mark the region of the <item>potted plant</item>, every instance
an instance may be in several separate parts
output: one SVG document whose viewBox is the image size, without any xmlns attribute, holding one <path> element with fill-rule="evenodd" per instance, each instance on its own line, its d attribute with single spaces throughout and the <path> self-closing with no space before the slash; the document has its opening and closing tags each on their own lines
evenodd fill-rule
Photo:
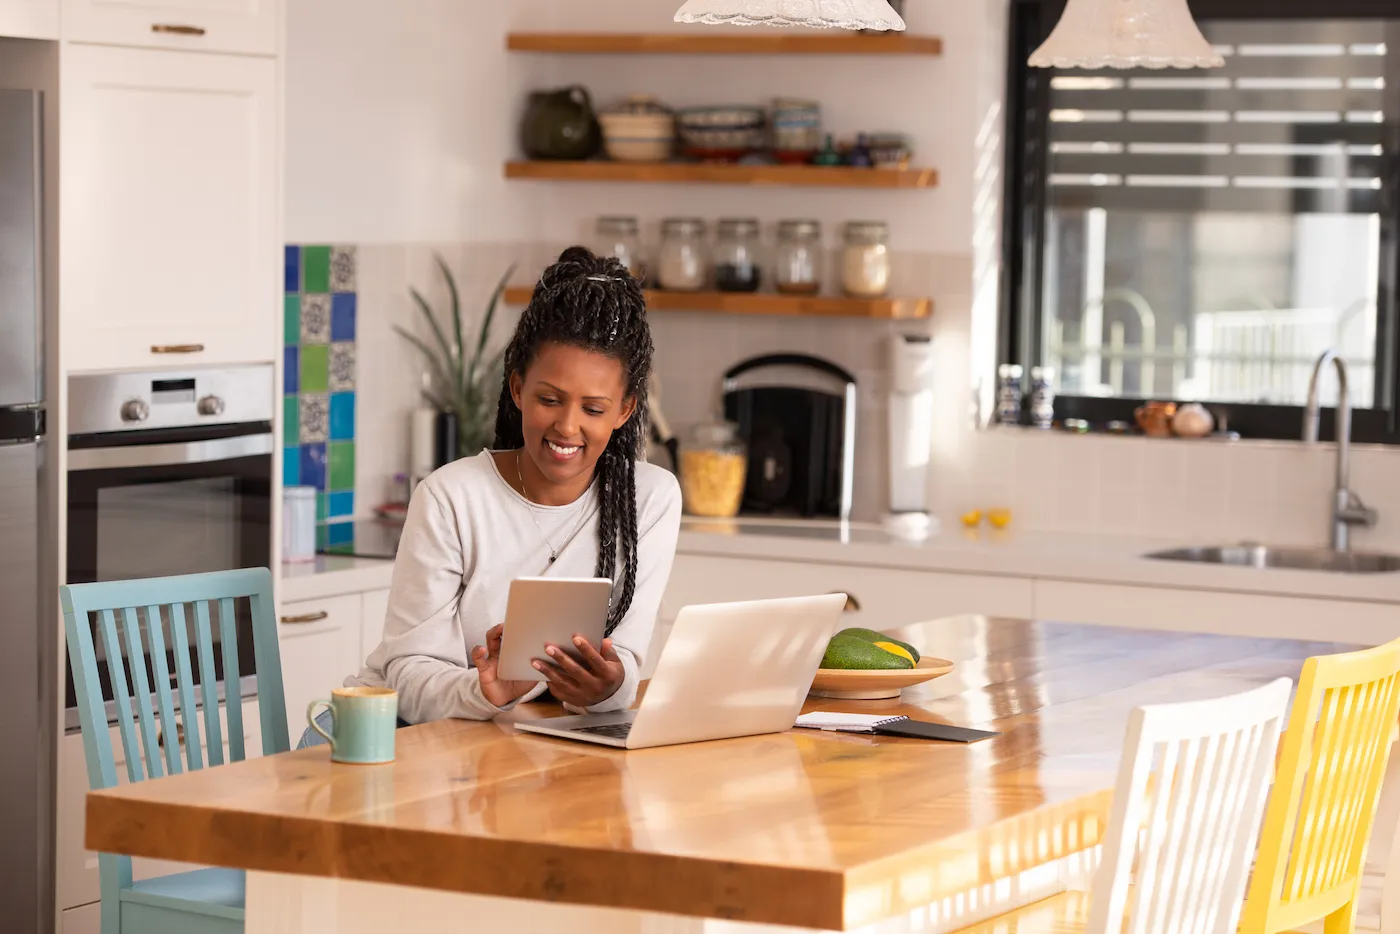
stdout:
<svg viewBox="0 0 1400 934">
<path fill-rule="evenodd" d="M 490 328 L 503 293 L 515 269 L 514 265 L 507 269 L 495 288 L 481 318 L 475 334 L 468 337 L 464 335 L 460 296 L 454 277 L 442 257 L 435 253 L 434 258 L 447 286 L 450 300 L 448 331 L 422 294 L 415 289 L 409 289 L 414 302 L 429 326 L 432 342 L 425 341 L 397 324 L 395 330 L 421 352 L 428 366 L 429 379 L 423 390 L 424 397 L 441 412 L 451 413 L 457 420 L 458 457 L 473 456 L 493 443 L 497 409 L 501 387 L 504 346 L 488 353 Z"/>
</svg>

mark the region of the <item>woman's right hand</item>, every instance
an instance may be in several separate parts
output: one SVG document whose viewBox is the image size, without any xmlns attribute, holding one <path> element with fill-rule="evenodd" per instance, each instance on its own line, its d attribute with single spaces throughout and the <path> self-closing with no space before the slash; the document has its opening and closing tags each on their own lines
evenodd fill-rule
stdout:
<svg viewBox="0 0 1400 934">
<path fill-rule="evenodd" d="M 486 647 L 478 646 L 472 650 L 472 661 L 478 673 L 482 692 L 487 701 L 499 708 L 521 697 L 537 686 L 535 681 L 516 681 L 499 679 L 497 675 L 497 667 L 502 642 L 503 626 L 498 624 L 490 629 L 486 635 Z"/>
</svg>

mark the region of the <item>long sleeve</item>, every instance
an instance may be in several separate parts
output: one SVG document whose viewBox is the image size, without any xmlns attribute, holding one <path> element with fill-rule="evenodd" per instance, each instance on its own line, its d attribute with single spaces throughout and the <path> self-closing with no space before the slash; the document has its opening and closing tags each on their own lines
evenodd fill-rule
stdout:
<svg viewBox="0 0 1400 934">
<path fill-rule="evenodd" d="M 503 710 L 491 704 L 482 693 L 478 673 L 471 665 L 466 640 L 459 621 L 458 605 L 463 585 L 463 570 L 469 565 L 471 541 L 464 541 L 457 523 L 428 481 L 414 491 L 397 554 L 382 642 L 367 662 L 382 673 L 384 682 L 399 693 L 399 715 L 413 724 L 447 718 L 490 719 Z M 542 692 L 542 685 L 521 699 L 528 699 Z"/>
<path fill-rule="evenodd" d="M 599 713 L 629 709 L 635 701 L 639 682 L 639 670 L 651 641 L 663 594 L 669 580 L 677 545 L 681 516 L 681 497 L 679 487 L 672 475 L 653 466 L 648 472 L 650 494 L 639 506 L 638 567 L 636 585 L 630 609 L 611 635 L 615 650 L 624 667 L 624 682 L 613 695 L 600 703 L 586 708 L 586 712 Z M 576 713 L 585 712 L 566 704 L 566 708 Z"/>
</svg>

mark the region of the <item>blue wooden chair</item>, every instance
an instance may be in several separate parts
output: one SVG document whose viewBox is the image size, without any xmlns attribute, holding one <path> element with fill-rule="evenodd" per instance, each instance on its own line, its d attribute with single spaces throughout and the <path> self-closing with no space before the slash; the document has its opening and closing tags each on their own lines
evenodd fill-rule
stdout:
<svg viewBox="0 0 1400 934">
<path fill-rule="evenodd" d="M 226 684 L 235 685 L 225 706 L 230 761 L 245 759 L 242 711 L 238 698 L 239 667 L 235 601 L 247 599 L 251 609 L 263 754 L 288 751 L 289 745 L 270 571 L 260 568 L 172 577 L 62 586 L 60 592 L 91 789 L 104 789 L 118 784 L 94 642 L 94 631 L 100 633 L 109 670 L 129 782 L 204 768 L 200 730 L 201 708 L 208 765 L 223 765 L 224 758 L 217 689 L 212 606 L 217 605 L 219 644 Z M 244 873 L 232 869 L 210 868 L 134 882 L 129 856 L 99 854 L 102 934 L 241 934 L 244 926 Z M 151 685 L 142 658 L 149 656 L 155 684 Z M 192 605 L 194 627 L 186 627 L 186 605 Z M 184 763 L 178 743 L 163 738 L 183 735 Z M 192 656 L 198 661 L 199 683 L 194 684 Z M 170 673 L 167 648 L 173 653 L 175 673 Z"/>
</svg>

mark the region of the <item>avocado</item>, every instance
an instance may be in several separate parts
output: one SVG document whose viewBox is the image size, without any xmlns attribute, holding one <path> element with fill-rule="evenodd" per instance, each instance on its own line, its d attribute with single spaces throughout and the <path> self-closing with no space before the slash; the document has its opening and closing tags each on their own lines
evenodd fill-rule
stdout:
<svg viewBox="0 0 1400 934">
<path fill-rule="evenodd" d="M 821 664 L 821 668 L 848 670 L 873 670 L 906 669 L 913 667 L 908 660 L 878 647 L 866 640 L 849 635 L 838 634 L 831 639 Z"/>
<path fill-rule="evenodd" d="M 916 663 L 920 660 L 921 656 L 918 650 L 913 646 L 884 634 L 873 630 L 861 628 L 847 628 L 836 634 L 855 637 L 870 643 L 885 641 L 901 646 L 911 653 Z"/>
</svg>

